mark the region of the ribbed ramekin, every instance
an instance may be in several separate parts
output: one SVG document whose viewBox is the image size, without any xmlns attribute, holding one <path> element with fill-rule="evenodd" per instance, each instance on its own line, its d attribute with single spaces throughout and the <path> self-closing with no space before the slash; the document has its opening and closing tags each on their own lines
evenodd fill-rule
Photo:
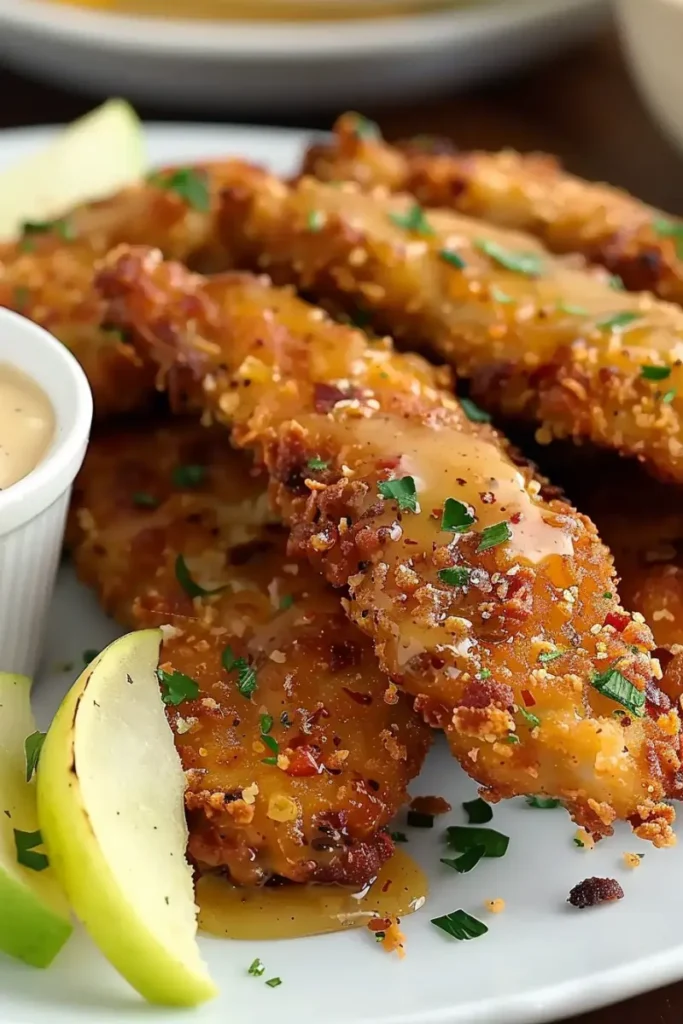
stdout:
<svg viewBox="0 0 683 1024">
<path fill-rule="evenodd" d="M 22 480 L 0 492 L 0 670 L 32 675 L 38 664 L 63 538 L 65 522 L 72 483 L 83 461 L 92 420 L 92 397 L 86 377 L 73 356 L 47 332 L 18 314 L 0 308 L 0 365 L 10 365 L 30 377 L 41 387 L 52 403 L 56 422 L 55 436 L 47 453 L 35 469 Z"/>
</svg>

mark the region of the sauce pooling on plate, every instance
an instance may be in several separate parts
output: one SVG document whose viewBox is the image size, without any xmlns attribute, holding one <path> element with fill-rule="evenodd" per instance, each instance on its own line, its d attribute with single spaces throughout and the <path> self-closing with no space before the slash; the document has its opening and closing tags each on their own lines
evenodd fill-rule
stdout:
<svg viewBox="0 0 683 1024">
<path fill-rule="evenodd" d="M 0 490 L 4 490 L 27 476 L 38 464 L 46 453 L 55 433 L 55 414 L 47 395 L 33 380 L 10 365 L 0 363 Z"/>
</svg>

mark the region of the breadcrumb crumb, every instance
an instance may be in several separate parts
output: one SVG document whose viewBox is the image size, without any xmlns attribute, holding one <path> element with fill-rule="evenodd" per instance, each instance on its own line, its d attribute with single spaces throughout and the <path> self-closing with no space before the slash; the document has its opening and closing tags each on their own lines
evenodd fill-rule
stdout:
<svg viewBox="0 0 683 1024">
<path fill-rule="evenodd" d="M 504 911 L 506 905 L 504 899 L 500 898 L 495 898 L 484 901 L 484 907 L 490 912 L 494 914 L 498 914 Z"/>
<path fill-rule="evenodd" d="M 625 852 L 623 855 L 623 859 L 626 866 L 631 869 L 634 869 L 639 867 L 641 863 L 641 855 L 633 853 Z"/>
</svg>

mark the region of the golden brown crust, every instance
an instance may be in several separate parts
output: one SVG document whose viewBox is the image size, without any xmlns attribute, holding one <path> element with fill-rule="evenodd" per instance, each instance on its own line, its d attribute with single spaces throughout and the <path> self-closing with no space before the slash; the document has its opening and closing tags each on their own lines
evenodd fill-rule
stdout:
<svg viewBox="0 0 683 1024">
<path fill-rule="evenodd" d="M 670 824 L 653 811 L 657 800 L 677 786 L 679 739 L 657 725 L 661 698 L 648 627 L 624 613 L 618 601 L 611 561 L 591 522 L 563 502 L 545 499 L 530 469 L 514 463 L 503 440 L 488 427 L 468 422 L 457 402 L 442 389 L 443 374 L 415 356 L 398 356 L 389 344 L 330 321 L 323 313 L 263 279 L 233 274 L 207 280 L 142 250 L 121 249 L 106 260 L 98 279 L 113 320 L 132 332 L 141 348 L 157 361 L 175 399 L 200 406 L 229 425 L 236 444 L 254 451 L 271 476 L 271 497 L 291 528 L 290 551 L 306 558 L 335 585 L 349 587 L 348 616 L 371 638 L 383 669 L 410 693 L 430 723 L 444 726 L 456 757 L 493 797 L 543 793 L 561 797 L 577 820 L 598 834 L 610 832 L 615 817 L 662 827 L 654 840 L 664 846 L 672 840 Z M 595 688 L 606 672 L 616 671 L 639 709 L 622 717 L 623 708 Z M 412 480 L 419 509 L 407 511 L 385 487 Z M 440 521 L 457 507 L 469 517 L 462 532 Z"/>
<path fill-rule="evenodd" d="M 506 227 L 522 230 L 538 237 L 552 252 L 579 253 L 619 275 L 630 290 L 650 290 L 666 300 L 683 303 L 683 262 L 679 250 L 683 224 L 611 185 L 586 181 L 566 173 L 554 157 L 539 153 L 521 154 L 507 150 L 497 153 L 472 151 L 459 153 L 426 140 L 415 140 L 394 146 L 383 141 L 377 132 L 364 129 L 366 122 L 356 114 L 345 114 L 337 120 L 333 143 L 312 147 L 304 162 L 305 172 L 327 181 L 352 180 L 367 189 L 381 186 L 395 192 L 410 192 L 426 207 L 444 207 Z"/>
<path fill-rule="evenodd" d="M 345 619 L 337 595 L 305 565 L 286 557 L 286 533 L 273 522 L 261 481 L 249 472 L 247 461 L 229 450 L 225 431 L 180 423 L 116 433 L 93 441 L 76 486 L 69 538 L 79 576 L 96 589 L 104 607 L 127 626 L 167 625 L 160 659 L 162 669 L 184 673 L 200 685 L 198 697 L 167 709 L 188 780 L 187 802 L 191 855 L 202 868 L 227 870 L 239 884 L 257 884 L 275 875 L 295 881 L 339 882 L 363 887 L 391 852 L 393 844 L 383 829 L 406 798 L 406 784 L 419 771 L 431 737 L 405 697 L 390 705 L 383 699 L 389 682 L 380 672 L 368 641 Z M 228 589 L 213 596 L 190 598 L 177 578 L 176 555 L 183 555 L 195 581 L 209 590 L 227 584 Z M 226 669 L 226 648 L 253 664 L 256 687 L 250 699 L 238 691 L 239 669 Z"/>
</svg>

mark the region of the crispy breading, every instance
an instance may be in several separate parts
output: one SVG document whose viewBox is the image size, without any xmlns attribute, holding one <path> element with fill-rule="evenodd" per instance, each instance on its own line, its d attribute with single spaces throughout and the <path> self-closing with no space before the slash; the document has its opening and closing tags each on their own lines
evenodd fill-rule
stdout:
<svg viewBox="0 0 683 1024">
<path fill-rule="evenodd" d="M 70 525 L 70 543 L 78 572 L 97 591 L 103 606 L 128 627 L 166 625 L 160 661 L 163 671 L 182 673 L 200 685 L 197 697 L 166 708 L 188 781 L 186 800 L 190 833 L 189 853 L 202 869 L 223 868 L 239 884 L 257 884 L 275 875 L 295 881 L 329 881 L 364 886 L 393 849 L 384 827 L 406 798 L 406 784 L 420 770 L 431 736 L 404 696 L 393 706 L 383 700 L 386 685 L 368 640 L 347 621 L 337 596 L 309 567 L 286 556 L 286 533 L 274 523 L 263 487 L 244 458 L 230 451 L 225 431 L 181 423 L 114 433 L 93 441 L 76 486 Z M 179 580 L 176 556 L 183 555 L 193 581 L 207 590 L 226 587 L 212 596 L 190 598 Z M 380 741 L 383 731 L 396 740 L 396 749 Z"/>
<path fill-rule="evenodd" d="M 555 253 L 579 253 L 619 275 L 628 289 L 653 291 L 665 300 L 683 303 L 683 262 L 679 245 L 683 232 L 683 222 L 656 210 L 622 190 L 606 184 L 585 181 L 565 171 L 554 157 L 540 153 L 457 151 L 440 139 L 418 138 L 393 146 L 384 141 L 375 126 L 356 114 L 348 113 L 337 119 L 333 143 L 311 146 L 304 163 L 305 171 L 327 181 L 353 180 L 365 188 L 380 186 L 396 192 L 410 192 L 426 207 L 447 207 L 498 225 L 532 233 Z"/>
<path fill-rule="evenodd" d="M 545 500 L 541 484 L 489 426 L 470 423 L 452 395 L 441 389 L 445 375 L 416 356 L 397 356 L 388 340 L 371 341 L 264 279 L 232 274 L 207 280 L 149 251 L 123 248 L 107 258 L 97 278 L 111 315 L 159 365 L 176 403 L 197 405 L 230 426 L 235 444 L 253 451 L 271 477 L 271 498 L 291 528 L 290 551 L 306 558 L 335 585 L 348 586 L 347 615 L 371 638 L 383 669 L 412 695 L 428 722 L 444 727 L 455 756 L 494 798 L 541 793 L 562 798 L 576 820 L 597 834 L 610 834 L 614 817 L 626 818 L 661 846 L 673 842 L 668 809 L 658 802 L 678 785 L 680 740 L 657 725 L 662 697 L 656 685 L 650 630 L 621 609 L 610 557 L 590 521 L 559 500 Z M 604 694 L 616 684 L 623 692 L 622 704 Z M 623 616 L 618 629 L 610 624 L 610 616 Z"/>
<path fill-rule="evenodd" d="M 486 407 L 513 418 L 538 421 L 541 442 L 556 437 L 588 438 L 600 445 L 637 457 L 659 475 L 683 482 L 683 309 L 646 295 L 615 291 L 604 269 L 586 267 L 580 257 L 554 258 L 532 237 L 492 226 L 446 210 L 422 211 L 410 195 L 367 194 L 354 184 L 329 185 L 307 177 L 291 187 L 266 173 L 245 169 L 242 185 L 224 193 L 224 233 L 236 265 L 267 271 L 277 283 L 292 283 L 309 296 L 397 338 L 405 347 L 422 349 L 450 363 L 461 377 L 471 379 L 473 393 Z"/>
</svg>

